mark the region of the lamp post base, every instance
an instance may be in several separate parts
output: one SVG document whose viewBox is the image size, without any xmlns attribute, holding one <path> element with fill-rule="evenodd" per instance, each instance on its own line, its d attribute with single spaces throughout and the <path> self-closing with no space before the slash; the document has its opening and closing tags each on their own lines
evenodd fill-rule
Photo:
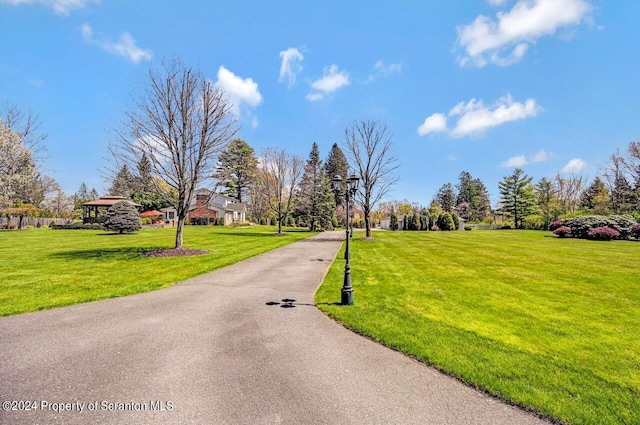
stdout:
<svg viewBox="0 0 640 425">
<path fill-rule="evenodd" d="M 341 297 L 341 304 L 344 305 L 352 305 L 354 304 L 353 295 L 353 289 L 352 287 L 350 288 L 342 288 Z"/>
</svg>

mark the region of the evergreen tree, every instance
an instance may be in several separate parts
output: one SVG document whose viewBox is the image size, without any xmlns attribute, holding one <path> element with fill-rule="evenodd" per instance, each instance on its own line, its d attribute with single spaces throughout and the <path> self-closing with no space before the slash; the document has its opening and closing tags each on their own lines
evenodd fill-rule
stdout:
<svg viewBox="0 0 640 425">
<path fill-rule="evenodd" d="M 468 203 L 471 214 L 468 220 L 477 221 L 481 221 L 488 215 L 490 208 L 490 197 L 485 185 L 479 178 L 473 178 L 470 173 L 463 171 L 459 177 L 459 182 L 456 186 L 458 193 L 456 199 L 456 207 L 463 203 Z"/>
<path fill-rule="evenodd" d="M 390 230 L 394 230 L 392 231 L 398 230 L 399 227 L 398 220 L 397 216 L 393 213 L 390 216 Z"/>
<path fill-rule="evenodd" d="M 334 195 L 331 190 L 329 180 L 325 174 L 323 165 L 320 159 L 318 147 L 314 141 L 309 157 L 305 166 L 299 189 L 299 194 L 298 213 L 306 218 L 310 231 L 315 231 L 329 227 L 335 207 L 334 200 Z"/>
<path fill-rule="evenodd" d="M 115 196 L 122 196 L 128 199 L 131 195 L 133 178 L 128 168 L 127 164 L 124 164 L 117 173 L 112 182 L 112 184 L 109 190 L 109 194 Z"/>
<path fill-rule="evenodd" d="M 95 188 L 91 188 L 93 189 L 89 192 L 89 199 L 94 200 L 99 198 L 100 196 L 96 189 Z"/>
<path fill-rule="evenodd" d="M 419 218 L 417 213 L 414 213 L 410 215 L 409 214 L 408 219 L 407 226 L 407 230 L 419 230 Z"/>
<path fill-rule="evenodd" d="M 253 148 L 244 141 L 240 139 L 235 139 L 220 153 L 214 176 L 226 189 L 222 192 L 236 199 L 241 202 L 247 198 L 248 191 L 255 181 L 258 162 Z"/>
<path fill-rule="evenodd" d="M 597 215 L 606 215 L 610 213 L 609 207 L 610 199 L 610 194 L 603 180 L 598 175 L 591 184 L 583 193 L 581 197 L 580 204 L 581 208 L 587 209 Z"/>
<path fill-rule="evenodd" d="M 107 229 L 121 234 L 128 233 L 140 230 L 141 226 L 141 222 L 138 211 L 133 205 L 126 201 L 120 201 L 109 208 L 106 213 L 106 219 L 104 225 Z"/>
<path fill-rule="evenodd" d="M 348 172 L 349 166 L 346 158 L 344 154 L 337 144 L 338 143 L 334 143 L 328 156 L 324 168 L 325 174 L 330 181 L 337 175 L 341 177 L 344 183 L 348 177 Z M 344 197 L 336 193 L 334 199 L 336 205 L 342 205 L 344 201 Z"/>
<path fill-rule="evenodd" d="M 453 186 L 449 182 L 441 187 L 435 195 L 435 199 L 441 206 L 446 212 L 451 212 L 453 208 L 456 204 L 456 197 Z"/>
<path fill-rule="evenodd" d="M 632 210 L 636 202 L 636 196 L 627 179 L 624 175 L 621 174 L 616 177 L 611 195 L 611 208 L 615 214 L 620 214 L 628 212 Z"/>
<path fill-rule="evenodd" d="M 502 210 L 506 213 L 514 217 L 514 223 L 516 228 L 521 228 L 524 218 L 532 214 L 535 210 L 535 200 L 534 189 L 531 184 L 532 178 L 525 175 L 523 169 L 516 168 L 511 176 L 506 176 L 499 184 L 499 189 L 501 196 Z"/>
<path fill-rule="evenodd" d="M 444 211 L 438 216 L 436 224 L 440 230 L 445 231 L 447 231 L 454 230 L 455 226 L 452 216 L 449 212 Z"/>
</svg>

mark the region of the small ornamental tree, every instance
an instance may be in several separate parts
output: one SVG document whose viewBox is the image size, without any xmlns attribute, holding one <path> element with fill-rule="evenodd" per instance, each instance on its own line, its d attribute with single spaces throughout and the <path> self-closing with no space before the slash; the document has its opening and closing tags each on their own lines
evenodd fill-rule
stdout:
<svg viewBox="0 0 640 425">
<path fill-rule="evenodd" d="M 133 232 L 140 230 L 141 226 L 141 221 L 137 209 L 127 201 L 120 201 L 109 208 L 106 213 L 106 220 L 104 224 L 105 228 L 111 231 L 117 232 L 121 234 Z"/>
</svg>

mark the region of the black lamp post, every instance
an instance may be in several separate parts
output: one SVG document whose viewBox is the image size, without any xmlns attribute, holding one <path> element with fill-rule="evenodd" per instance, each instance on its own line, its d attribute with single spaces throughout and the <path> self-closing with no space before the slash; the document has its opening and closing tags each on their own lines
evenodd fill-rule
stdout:
<svg viewBox="0 0 640 425">
<path fill-rule="evenodd" d="M 344 281 L 342 290 L 341 303 L 343 305 L 353 305 L 353 288 L 351 284 L 350 261 L 350 246 L 349 223 L 349 219 L 350 201 L 358 189 L 359 178 L 354 173 L 346 181 L 344 191 L 346 203 L 346 238 L 345 259 L 346 259 L 344 275 Z M 343 189 L 342 187 L 343 179 L 337 174 L 332 181 L 332 187 L 334 191 L 338 196 L 342 194 Z"/>
</svg>

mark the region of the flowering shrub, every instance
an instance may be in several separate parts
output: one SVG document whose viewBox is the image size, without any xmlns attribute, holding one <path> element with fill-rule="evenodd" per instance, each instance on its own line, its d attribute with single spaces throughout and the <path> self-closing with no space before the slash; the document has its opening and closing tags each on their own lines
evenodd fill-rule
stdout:
<svg viewBox="0 0 640 425">
<path fill-rule="evenodd" d="M 593 216 L 579 216 L 564 220 L 563 225 L 571 228 L 571 237 L 584 239 L 589 238 L 588 233 L 592 230 L 602 227 L 608 227 L 616 230 L 621 235 L 617 238 L 626 239 L 630 236 L 631 228 L 636 223 L 632 216 L 620 215 L 605 216 L 595 215 Z"/>
<path fill-rule="evenodd" d="M 431 230 L 434 231 L 440 231 L 440 228 L 436 225 L 435 225 L 431 227 Z"/>
<path fill-rule="evenodd" d="M 638 223 L 631 227 L 631 235 L 637 239 L 640 239 L 640 223 Z"/>
<path fill-rule="evenodd" d="M 620 232 L 612 228 L 608 227 L 598 227 L 588 232 L 587 239 L 606 241 L 620 237 Z"/>
<path fill-rule="evenodd" d="M 559 228 L 563 226 L 563 222 L 561 221 L 554 221 L 549 224 L 548 228 L 550 231 L 554 231 Z"/>
<path fill-rule="evenodd" d="M 557 228 L 552 232 L 556 235 L 561 238 L 571 237 L 571 231 L 570 227 L 562 226 Z"/>
</svg>

